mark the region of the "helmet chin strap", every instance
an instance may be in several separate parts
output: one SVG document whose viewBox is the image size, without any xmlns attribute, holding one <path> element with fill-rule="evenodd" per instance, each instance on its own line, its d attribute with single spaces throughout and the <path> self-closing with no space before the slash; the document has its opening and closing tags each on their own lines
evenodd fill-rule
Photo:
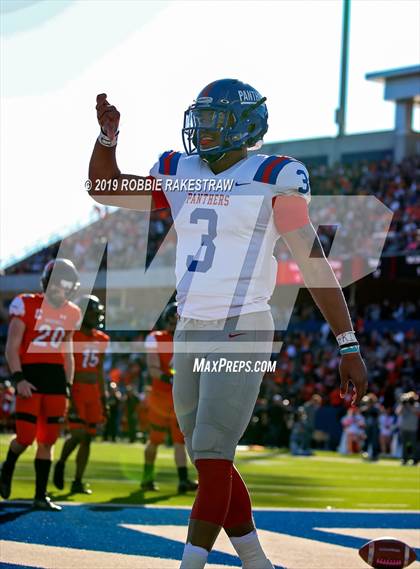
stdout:
<svg viewBox="0 0 420 569">
<path fill-rule="evenodd" d="M 212 154 L 210 155 L 201 156 L 201 158 L 210 164 L 213 165 L 223 158 L 227 153 L 227 151 L 224 151 L 226 152 Z"/>
</svg>

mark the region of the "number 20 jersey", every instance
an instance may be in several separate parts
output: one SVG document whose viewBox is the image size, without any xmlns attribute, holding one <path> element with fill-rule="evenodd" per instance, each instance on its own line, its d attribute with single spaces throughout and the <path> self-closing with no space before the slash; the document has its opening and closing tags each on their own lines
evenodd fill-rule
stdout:
<svg viewBox="0 0 420 569">
<path fill-rule="evenodd" d="M 64 364 L 63 340 L 66 332 L 77 328 L 81 318 L 81 312 L 78 306 L 69 301 L 57 308 L 48 303 L 44 294 L 21 294 L 15 297 L 9 306 L 9 314 L 11 318 L 19 318 L 26 325 L 20 348 L 19 356 L 22 364 Z"/>
<path fill-rule="evenodd" d="M 161 180 L 163 191 L 153 192 L 153 205 L 156 209 L 170 207 L 177 236 L 176 272 L 178 311 L 181 316 L 203 320 L 216 320 L 248 313 L 269 310 L 269 303 L 276 283 L 277 265 L 273 252 L 275 243 L 279 237 L 273 218 L 273 200 L 279 196 L 298 196 L 308 203 L 310 199 L 309 175 L 305 166 L 300 162 L 288 156 L 251 155 L 219 174 L 214 174 L 206 162 L 196 155 L 189 156 L 173 151 L 164 153 L 150 171 L 150 175 Z M 194 186 L 194 180 L 201 180 L 201 191 L 188 189 Z M 217 189 L 217 184 L 221 186 L 229 181 L 230 189 Z M 209 189 L 209 180 L 214 180 L 216 189 Z M 185 185 L 185 181 L 189 181 L 189 188 Z"/>
</svg>

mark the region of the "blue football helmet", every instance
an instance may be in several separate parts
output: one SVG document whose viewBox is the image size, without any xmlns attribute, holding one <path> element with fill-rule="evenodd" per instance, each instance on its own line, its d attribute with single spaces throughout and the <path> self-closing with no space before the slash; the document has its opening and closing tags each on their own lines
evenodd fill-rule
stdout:
<svg viewBox="0 0 420 569">
<path fill-rule="evenodd" d="M 261 141 L 268 129 L 268 113 L 264 98 L 250 85 L 235 79 L 222 79 L 211 83 L 201 90 L 195 101 L 184 113 L 184 123 L 182 131 L 184 148 L 188 155 L 197 154 L 202 158 L 210 162 L 217 160 L 225 153 L 245 146 L 251 148 Z"/>
</svg>

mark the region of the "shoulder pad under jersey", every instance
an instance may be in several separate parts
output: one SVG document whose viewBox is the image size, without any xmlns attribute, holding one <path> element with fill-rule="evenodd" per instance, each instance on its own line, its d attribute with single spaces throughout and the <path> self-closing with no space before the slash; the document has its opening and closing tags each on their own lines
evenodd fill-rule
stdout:
<svg viewBox="0 0 420 569">
<path fill-rule="evenodd" d="M 286 165 L 292 162 L 298 162 L 294 158 L 287 156 L 283 156 L 273 155 L 266 157 L 263 161 L 259 166 L 255 174 L 253 179 L 254 181 L 266 183 L 275 185 L 279 174 Z"/>
</svg>

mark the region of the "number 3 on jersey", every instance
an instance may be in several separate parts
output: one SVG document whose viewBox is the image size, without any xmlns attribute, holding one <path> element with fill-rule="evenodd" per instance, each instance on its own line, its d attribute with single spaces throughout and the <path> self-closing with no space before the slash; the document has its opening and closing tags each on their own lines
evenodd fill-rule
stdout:
<svg viewBox="0 0 420 569">
<path fill-rule="evenodd" d="M 202 220 L 208 221 L 208 226 L 207 233 L 201 235 L 201 246 L 196 255 L 188 255 L 186 260 L 187 270 L 190 272 L 199 272 L 206 273 L 211 267 L 214 259 L 215 251 L 215 247 L 214 240 L 217 235 L 217 213 L 213 210 L 202 208 L 197 208 L 191 213 L 190 220 L 191 223 L 196 224 Z M 201 250 L 201 247 L 205 247 L 205 253 L 202 260 L 196 260 L 195 258 Z"/>
<path fill-rule="evenodd" d="M 298 192 L 302 194 L 306 194 L 309 190 L 309 180 L 307 176 L 305 171 L 301 169 L 298 169 L 296 172 L 297 175 L 302 176 L 304 186 L 298 188 Z"/>
</svg>

